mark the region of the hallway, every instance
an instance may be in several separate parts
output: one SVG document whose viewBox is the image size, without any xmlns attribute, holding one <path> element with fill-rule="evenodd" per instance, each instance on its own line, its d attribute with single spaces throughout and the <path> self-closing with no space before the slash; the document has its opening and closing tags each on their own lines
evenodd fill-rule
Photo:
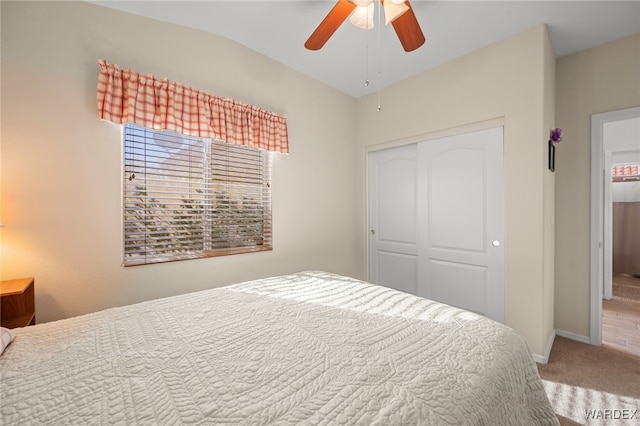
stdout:
<svg viewBox="0 0 640 426">
<path fill-rule="evenodd" d="M 640 356 L 640 278 L 617 274 L 613 277 L 613 298 L 610 300 L 603 300 L 602 337 L 603 346 Z"/>
</svg>

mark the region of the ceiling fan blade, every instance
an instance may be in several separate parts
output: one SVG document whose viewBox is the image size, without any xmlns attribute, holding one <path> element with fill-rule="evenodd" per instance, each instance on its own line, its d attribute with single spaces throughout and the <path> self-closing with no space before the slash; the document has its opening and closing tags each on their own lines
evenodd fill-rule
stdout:
<svg viewBox="0 0 640 426">
<path fill-rule="evenodd" d="M 408 11 L 404 13 L 392 22 L 395 31 L 405 51 L 410 52 L 422 46 L 426 41 L 413 10 L 408 0 L 406 0 L 405 4 L 410 7 Z"/>
<path fill-rule="evenodd" d="M 346 0 L 339 0 L 305 43 L 305 47 L 310 50 L 320 50 L 328 40 L 354 9 L 356 5 Z"/>
</svg>

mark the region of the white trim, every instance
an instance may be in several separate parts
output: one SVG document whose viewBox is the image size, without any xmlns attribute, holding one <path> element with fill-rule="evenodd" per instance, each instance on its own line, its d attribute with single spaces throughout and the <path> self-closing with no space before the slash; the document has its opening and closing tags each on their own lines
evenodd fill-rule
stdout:
<svg viewBox="0 0 640 426">
<path fill-rule="evenodd" d="M 556 330 L 555 333 L 558 336 L 581 342 L 581 343 L 590 344 L 591 342 L 589 337 L 566 331 L 560 330 Z"/>
<path fill-rule="evenodd" d="M 604 181 L 605 177 L 604 162 L 604 146 L 603 129 L 605 123 L 640 117 L 640 107 L 591 115 L 591 200 L 590 211 L 591 215 L 590 232 L 590 336 L 589 343 L 600 346 L 602 342 L 602 308 L 603 286 L 603 272 L 604 268 L 603 261 L 604 220 L 603 216 L 604 202 Z"/>
<path fill-rule="evenodd" d="M 603 199 L 603 207 L 602 211 L 603 215 L 603 242 L 602 246 L 603 272 L 603 298 L 609 300 L 612 298 L 613 275 L 612 266 L 613 253 L 612 246 L 612 193 L 612 182 L 608 174 L 612 167 L 611 152 L 605 145 L 606 143 L 603 139 L 604 166 L 604 170 L 607 171 L 607 178 L 605 182 L 605 176 L 603 173 Z"/>
<path fill-rule="evenodd" d="M 591 204 L 590 209 L 591 213 L 590 238 L 590 344 L 601 345 L 602 285 L 602 238 L 603 174 L 603 127 L 606 120 L 602 114 L 592 115 L 591 132 Z"/>
<path fill-rule="evenodd" d="M 455 136 L 482 130 L 486 130 L 498 127 L 505 127 L 505 116 L 474 122 L 457 126 L 419 134 L 398 139 L 390 140 L 373 145 L 369 145 L 365 146 L 365 155 L 367 159 L 370 152 L 427 141 L 451 136 Z"/>
<path fill-rule="evenodd" d="M 548 342 L 547 345 L 547 350 L 545 351 L 546 355 L 542 356 L 537 354 L 532 354 L 533 358 L 536 363 L 545 364 L 547 364 L 549 359 L 550 355 L 556 335 L 556 331 L 554 330 L 550 337 Z"/>
<path fill-rule="evenodd" d="M 534 361 L 539 364 L 547 364 L 548 362 L 548 355 L 546 358 L 540 355 L 534 353 L 532 356 Z"/>
</svg>

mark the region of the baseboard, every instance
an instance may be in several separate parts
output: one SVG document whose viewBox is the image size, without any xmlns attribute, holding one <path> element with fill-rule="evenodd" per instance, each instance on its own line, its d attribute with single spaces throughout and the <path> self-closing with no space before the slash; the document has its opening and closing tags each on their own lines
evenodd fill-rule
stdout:
<svg viewBox="0 0 640 426">
<path fill-rule="evenodd" d="M 561 330 L 556 330 L 556 335 L 567 338 L 573 340 L 588 344 L 591 344 L 591 341 L 589 337 L 570 332 L 565 331 Z"/>
<path fill-rule="evenodd" d="M 538 363 L 543 364 L 547 364 L 549 359 L 550 354 L 556 335 L 556 331 L 554 330 L 551 335 L 548 342 L 546 351 L 546 355 L 539 355 L 534 353 L 532 356 L 535 362 Z"/>
</svg>

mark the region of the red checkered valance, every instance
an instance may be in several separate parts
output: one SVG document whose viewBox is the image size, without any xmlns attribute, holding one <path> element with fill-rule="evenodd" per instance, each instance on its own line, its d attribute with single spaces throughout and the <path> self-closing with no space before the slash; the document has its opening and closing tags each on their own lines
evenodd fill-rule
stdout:
<svg viewBox="0 0 640 426">
<path fill-rule="evenodd" d="M 98 60 L 100 71 L 97 88 L 97 101 L 100 118 L 119 124 L 130 123 L 157 130 L 169 130 L 192 136 L 216 139 L 232 144 L 245 145 L 267 150 L 285 153 L 289 152 L 286 118 L 271 112 L 227 98 L 218 97 L 165 79 L 161 80 L 151 75 L 142 75 L 131 70 L 122 70 L 116 65 L 107 64 L 104 60 Z"/>
</svg>

